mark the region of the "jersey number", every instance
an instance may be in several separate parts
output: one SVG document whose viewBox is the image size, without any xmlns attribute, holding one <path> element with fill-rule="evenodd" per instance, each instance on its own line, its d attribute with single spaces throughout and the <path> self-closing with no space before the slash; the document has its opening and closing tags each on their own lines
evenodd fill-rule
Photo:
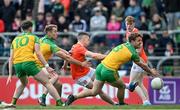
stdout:
<svg viewBox="0 0 180 110">
<path fill-rule="evenodd" d="M 15 40 L 16 42 L 16 48 L 23 47 L 21 46 L 26 46 L 28 44 L 29 40 L 29 38 L 27 37 L 22 37 L 24 38 L 19 38 Z"/>
<path fill-rule="evenodd" d="M 117 52 L 123 48 L 123 47 L 124 46 L 120 45 L 116 47 L 112 50 L 115 52 Z"/>
</svg>

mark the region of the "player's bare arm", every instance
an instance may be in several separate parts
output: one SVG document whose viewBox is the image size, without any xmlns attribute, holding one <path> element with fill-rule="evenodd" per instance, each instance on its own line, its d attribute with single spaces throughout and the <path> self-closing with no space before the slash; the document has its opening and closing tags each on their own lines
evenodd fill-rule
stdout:
<svg viewBox="0 0 180 110">
<path fill-rule="evenodd" d="M 105 58 L 107 56 L 99 53 L 95 53 L 90 51 L 88 51 L 84 54 L 87 56 L 97 60 L 101 60 Z"/>
<path fill-rule="evenodd" d="M 9 75 L 6 83 L 7 85 L 10 81 L 11 82 L 12 73 L 13 59 L 13 55 L 14 53 L 12 48 L 10 51 L 9 65 Z"/>
<path fill-rule="evenodd" d="M 87 61 L 83 62 L 81 62 L 73 58 L 69 55 L 62 51 L 59 51 L 55 53 L 55 54 L 63 59 L 68 61 L 68 62 L 76 64 L 81 66 L 90 67 L 90 65 Z"/>
<path fill-rule="evenodd" d="M 136 64 L 142 68 L 147 72 L 151 74 L 153 76 L 158 76 L 160 74 L 154 69 L 150 69 L 147 64 L 146 64 L 142 62 L 135 62 Z"/>
<path fill-rule="evenodd" d="M 54 71 L 54 68 L 53 70 L 50 66 L 49 68 L 49 65 L 45 59 L 44 58 L 40 50 L 40 47 L 38 43 L 35 43 L 35 52 L 38 58 L 41 62 L 46 68 L 49 73 L 50 71 L 50 73 Z"/>
</svg>

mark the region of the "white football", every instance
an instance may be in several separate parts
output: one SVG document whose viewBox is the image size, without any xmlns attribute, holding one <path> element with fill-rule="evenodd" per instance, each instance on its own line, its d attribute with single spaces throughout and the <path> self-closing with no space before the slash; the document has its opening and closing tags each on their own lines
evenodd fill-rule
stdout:
<svg viewBox="0 0 180 110">
<path fill-rule="evenodd" d="M 151 82 L 151 86 L 153 89 L 160 90 L 162 88 L 164 84 L 162 79 L 158 77 L 154 78 Z"/>
</svg>

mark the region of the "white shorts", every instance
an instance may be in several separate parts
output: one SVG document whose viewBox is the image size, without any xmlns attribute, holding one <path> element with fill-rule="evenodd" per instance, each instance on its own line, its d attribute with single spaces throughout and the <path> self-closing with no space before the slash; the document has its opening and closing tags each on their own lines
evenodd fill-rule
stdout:
<svg viewBox="0 0 180 110">
<path fill-rule="evenodd" d="M 133 62 L 133 64 L 131 68 L 131 72 L 133 72 L 144 73 L 144 70 L 139 66 Z"/>
<path fill-rule="evenodd" d="M 95 72 L 95 69 L 91 68 L 90 67 L 90 71 L 84 76 L 75 80 L 77 84 L 78 84 L 85 87 L 89 84 L 90 81 L 92 81 L 92 78 Z"/>
<path fill-rule="evenodd" d="M 130 81 L 141 81 L 143 77 L 142 74 L 145 74 L 145 71 L 139 66 L 133 62 L 133 64 L 131 68 L 130 75 Z"/>
</svg>

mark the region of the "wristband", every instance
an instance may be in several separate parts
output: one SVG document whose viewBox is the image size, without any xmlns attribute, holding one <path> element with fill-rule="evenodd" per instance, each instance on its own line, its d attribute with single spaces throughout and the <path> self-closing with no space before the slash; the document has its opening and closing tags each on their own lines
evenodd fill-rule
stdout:
<svg viewBox="0 0 180 110">
<path fill-rule="evenodd" d="M 45 67 L 49 67 L 49 66 L 48 62 L 46 65 L 45 63 Z"/>
</svg>

